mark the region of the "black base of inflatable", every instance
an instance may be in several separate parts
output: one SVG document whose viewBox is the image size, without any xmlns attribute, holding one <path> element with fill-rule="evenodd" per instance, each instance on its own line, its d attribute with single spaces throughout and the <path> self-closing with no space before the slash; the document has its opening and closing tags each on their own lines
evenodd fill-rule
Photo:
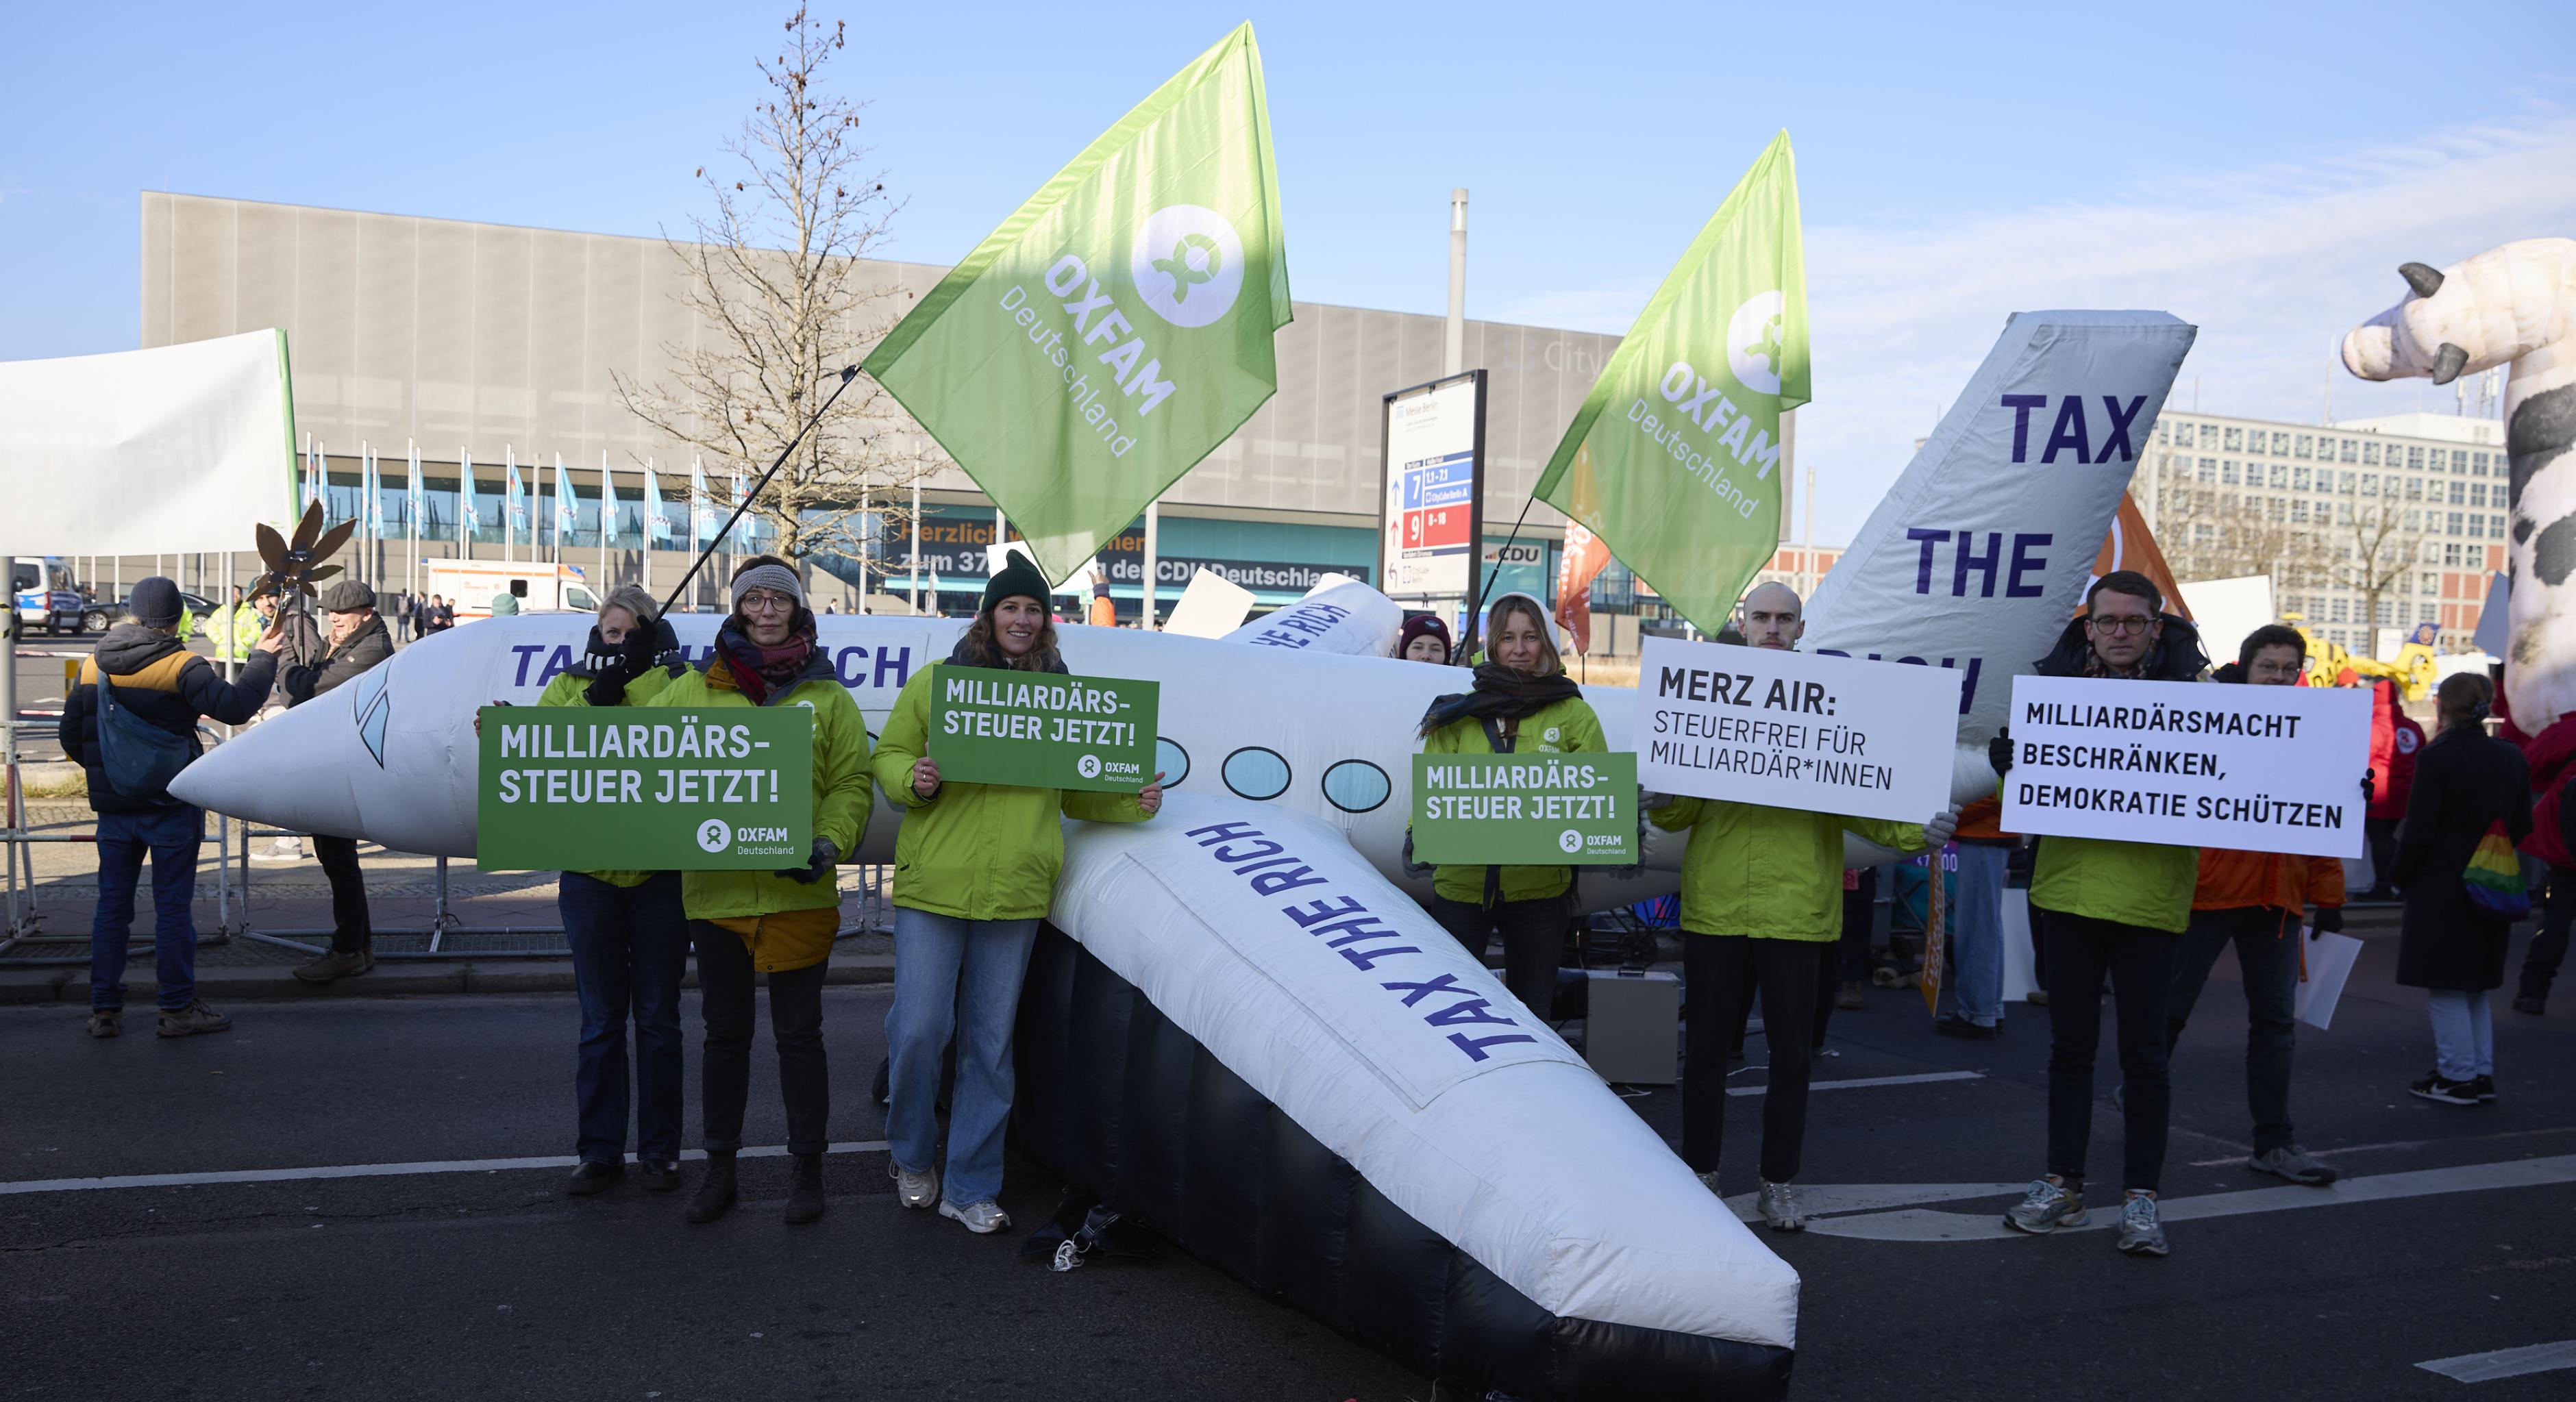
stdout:
<svg viewBox="0 0 2576 1402">
<path fill-rule="evenodd" d="M 1794 1357 L 1790 1349 L 1554 1316 L 1389 1202 L 1354 1170 L 1224 1066 L 1078 943 L 1047 925 L 1033 953 L 1019 1015 L 1014 1143 L 1029 1157 L 1259 1292 L 1303 1310 L 1343 1334 L 1449 1387 L 1539 1399 L 1769 1399 L 1785 1395 Z"/>
</svg>

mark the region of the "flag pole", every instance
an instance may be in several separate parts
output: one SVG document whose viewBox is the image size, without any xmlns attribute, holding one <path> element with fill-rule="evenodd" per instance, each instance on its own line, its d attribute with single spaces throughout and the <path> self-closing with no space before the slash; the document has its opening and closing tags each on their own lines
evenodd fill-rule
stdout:
<svg viewBox="0 0 2576 1402">
<path fill-rule="evenodd" d="M 858 372 L 858 365 L 852 364 L 838 372 L 838 383 L 824 403 L 804 424 L 736 507 L 732 516 L 716 534 L 716 541 L 699 550 L 680 583 L 662 605 L 662 612 L 667 613 L 673 603 L 689 586 L 713 549 L 715 543 L 721 541 L 788 459 L 807 434 L 828 412 Z M 691 519 L 695 519 L 694 502 Z"/>
<path fill-rule="evenodd" d="M 1480 558 L 1475 558 L 1477 585 L 1467 617 L 1463 620 L 1461 645 L 1457 655 L 1462 659 L 1472 657 L 1478 637 L 1485 599 L 1490 588 L 1491 578 L 1483 573 Z M 1500 571 L 1535 499 L 1534 495 L 1525 502 L 1523 509 L 1498 553 L 1495 575 Z M 1477 542 L 1477 557 L 1481 556 L 1481 542 Z"/>
</svg>

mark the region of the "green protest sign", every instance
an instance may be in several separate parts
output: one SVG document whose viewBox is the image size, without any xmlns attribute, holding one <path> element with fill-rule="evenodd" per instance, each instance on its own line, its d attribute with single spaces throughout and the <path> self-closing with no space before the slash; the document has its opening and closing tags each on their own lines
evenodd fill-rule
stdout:
<svg viewBox="0 0 2576 1402">
<path fill-rule="evenodd" d="M 1639 861 L 1636 758 L 1632 751 L 1559 755 L 1415 755 L 1411 827 L 1416 859 L 1437 864 L 1522 865 L 1629 865 Z"/>
<path fill-rule="evenodd" d="M 476 861 L 487 870 L 614 870 L 775 869 L 806 864 L 812 837 L 812 711 L 802 707 L 687 712 L 656 708 L 488 707 L 480 710 Z"/>
<path fill-rule="evenodd" d="M 929 748 L 944 781 L 1114 792 L 1139 792 L 1152 777 L 1157 732 L 1158 682 L 970 668 L 941 663 L 934 668 Z"/>
</svg>

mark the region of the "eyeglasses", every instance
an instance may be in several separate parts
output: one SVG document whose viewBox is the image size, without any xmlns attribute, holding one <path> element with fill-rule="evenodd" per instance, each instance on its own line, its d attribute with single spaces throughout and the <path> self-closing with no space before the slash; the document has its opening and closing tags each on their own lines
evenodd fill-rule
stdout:
<svg viewBox="0 0 2576 1402">
<path fill-rule="evenodd" d="M 779 612 L 791 611 L 796 605 L 792 597 L 773 591 L 755 590 L 744 594 L 740 606 L 744 611 Z"/>
<path fill-rule="evenodd" d="M 2149 629 L 2155 621 L 2152 617 L 2134 616 L 2096 616 L 2088 616 L 2088 625 L 2095 633 L 2114 634 L 2143 633 Z"/>
</svg>

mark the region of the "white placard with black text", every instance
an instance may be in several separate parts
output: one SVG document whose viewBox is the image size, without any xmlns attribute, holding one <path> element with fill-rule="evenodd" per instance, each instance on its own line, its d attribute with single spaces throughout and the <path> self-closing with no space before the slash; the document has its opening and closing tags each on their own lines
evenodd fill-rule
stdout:
<svg viewBox="0 0 2576 1402">
<path fill-rule="evenodd" d="M 2369 765 L 2370 694 L 2358 689 L 2041 677 L 2015 677 L 2008 727 L 2014 758 L 2004 779 L 2002 825 L 2006 831 L 2345 858 L 2362 852 L 2366 800 L 2360 784 Z"/>
<path fill-rule="evenodd" d="M 1948 807 L 1963 681 L 1956 670 L 1652 637 L 1643 644 L 1633 737 L 1642 786 L 1655 791 L 1858 817 L 1922 821 Z"/>
</svg>

